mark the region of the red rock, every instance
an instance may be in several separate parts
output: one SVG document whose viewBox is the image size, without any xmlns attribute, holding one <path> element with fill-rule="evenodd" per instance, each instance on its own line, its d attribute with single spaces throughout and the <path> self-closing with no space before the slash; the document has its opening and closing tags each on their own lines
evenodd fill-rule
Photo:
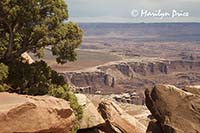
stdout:
<svg viewBox="0 0 200 133">
<path fill-rule="evenodd" d="M 51 132 L 62 133 L 71 132 L 75 119 L 75 117 L 73 111 L 70 107 L 69 103 L 67 101 L 49 96 L 31 96 L 14 94 L 6 93 L 0 93 L 0 132 L 6 133 L 13 132 Z"/>
</svg>

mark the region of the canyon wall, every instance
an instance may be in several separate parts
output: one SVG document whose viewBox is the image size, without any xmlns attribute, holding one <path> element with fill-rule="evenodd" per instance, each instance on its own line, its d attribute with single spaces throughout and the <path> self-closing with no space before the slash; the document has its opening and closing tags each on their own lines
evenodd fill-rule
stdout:
<svg viewBox="0 0 200 133">
<path fill-rule="evenodd" d="M 99 90 L 105 92 L 111 92 L 110 89 L 113 92 L 130 91 L 136 89 L 143 89 L 146 87 L 152 86 L 158 83 L 168 83 L 173 84 L 179 86 L 192 85 L 199 84 L 200 80 L 200 62 L 185 60 L 186 61 L 178 60 L 171 61 L 165 60 L 142 61 L 133 61 L 129 61 L 115 62 L 100 66 L 96 67 L 95 71 L 73 72 L 68 72 L 64 74 L 66 81 L 73 86 L 80 87 L 86 87 L 90 86 L 93 90 L 92 92 L 94 93 Z"/>
</svg>

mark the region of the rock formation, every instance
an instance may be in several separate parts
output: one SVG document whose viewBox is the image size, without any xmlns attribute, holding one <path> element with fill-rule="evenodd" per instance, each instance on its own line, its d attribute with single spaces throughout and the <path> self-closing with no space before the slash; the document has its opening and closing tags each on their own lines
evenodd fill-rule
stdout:
<svg viewBox="0 0 200 133">
<path fill-rule="evenodd" d="M 83 129 L 94 127 L 103 123 L 104 123 L 104 120 L 97 110 L 97 109 L 93 104 L 85 95 L 81 94 L 76 94 L 76 96 L 78 100 L 79 105 L 81 105 L 83 109 L 83 117 L 80 123 L 80 128 Z"/>
<path fill-rule="evenodd" d="M 71 132 L 75 119 L 75 115 L 73 114 L 73 110 L 71 109 L 69 104 L 67 101 L 49 96 L 33 96 L 21 95 L 6 93 L 0 93 L 0 132 L 4 133 L 19 132 L 49 132 L 62 133 Z"/>
<path fill-rule="evenodd" d="M 194 94 L 200 95 L 200 86 L 187 86 L 182 90 L 193 93 Z"/>
<path fill-rule="evenodd" d="M 95 90 L 91 93 L 95 93 L 96 91 L 100 91 L 103 93 L 120 93 L 120 92 L 132 89 L 133 90 L 143 89 L 148 87 L 152 87 L 158 83 L 164 84 L 163 83 L 173 84 L 179 87 L 183 87 L 189 85 L 200 84 L 200 71 L 199 73 L 200 65 L 199 61 L 175 60 L 154 59 L 150 60 L 130 60 L 126 60 L 122 61 L 114 62 L 92 68 L 87 71 L 71 72 L 67 72 L 63 74 L 67 82 L 73 86 L 81 87 L 85 87 L 89 86 Z"/>
<path fill-rule="evenodd" d="M 111 133 L 144 133 L 146 129 L 145 126 L 138 122 L 134 117 L 129 115 L 121 109 L 118 105 L 113 102 L 109 101 L 104 101 L 100 103 L 98 108 L 100 113 L 106 122 L 104 126 L 104 131 Z"/>
<path fill-rule="evenodd" d="M 113 77 L 108 74 L 107 74 L 103 72 L 69 72 L 71 73 L 67 73 L 63 75 L 68 83 L 72 85 L 72 86 L 76 85 L 74 86 L 81 87 L 86 87 L 91 86 L 94 94 L 94 92 L 95 92 L 97 88 L 102 88 L 109 87 L 113 88 L 115 85 L 115 81 Z"/>
<path fill-rule="evenodd" d="M 146 129 L 147 128 L 132 116 L 128 114 L 119 107 L 118 105 L 111 101 L 107 100 L 101 101 L 98 108 L 99 113 L 98 113 L 96 108 L 91 105 L 92 103 L 85 98 L 85 95 L 78 94 L 77 96 L 78 98 L 79 103 L 82 105 L 84 110 L 82 122 L 80 123 L 81 129 L 79 129 L 77 133 L 145 133 Z M 85 104 L 85 108 L 84 106 Z"/>
<path fill-rule="evenodd" d="M 156 121 L 154 121 L 150 122 L 147 132 L 158 133 L 196 133 L 200 132 L 200 95 L 197 95 L 196 91 L 200 91 L 199 90 L 195 90 L 195 87 L 194 87 L 187 92 L 173 86 L 167 85 L 157 85 L 152 89 L 148 89 L 145 91 L 146 99 L 146 104 L 148 108 L 151 112 Z M 192 93 L 195 92 L 196 94 Z"/>
</svg>

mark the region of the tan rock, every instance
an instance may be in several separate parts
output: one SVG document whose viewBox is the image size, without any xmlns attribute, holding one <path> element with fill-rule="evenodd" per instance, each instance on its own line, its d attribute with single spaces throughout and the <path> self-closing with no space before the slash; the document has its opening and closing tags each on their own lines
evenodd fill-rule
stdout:
<svg viewBox="0 0 200 133">
<path fill-rule="evenodd" d="M 186 92 L 174 86 L 168 85 L 157 85 L 152 89 L 148 89 L 145 91 L 146 99 L 146 104 L 149 109 L 154 117 L 157 121 L 155 124 L 157 124 L 157 132 L 159 130 L 165 133 L 196 133 L 200 132 L 200 96 L 193 94 L 189 92 Z M 154 133 L 150 127 L 149 127 L 147 132 L 151 132 Z M 159 126 L 160 129 L 158 129 Z"/>
<path fill-rule="evenodd" d="M 132 116 L 129 115 L 124 111 L 116 104 L 114 102 L 108 101 L 104 101 L 99 104 L 99 111 L 106 122 L 107 126 L 107 129 L 105 130 L 109 130 L 109 132 L 126 133 L 144 133 L 146 131 L 146 127 L 139 122 Z"/>
<path fill-rule="evenodd" d="M 14 94 L 6 93 L 0 93 L 0 132 L 4 133 L 19 132 L 43 132 L 62 133 L 71 132 L 75 118 L 73 111 L 70 107 L 69 103 L 67 101 L 49 96 L 31 96 Z"/>
<path fill-rule="evenodd" d="M 76 94 L 78 101 L 78 103 L 82 106 L 83 110 L 83 117 L 80 123 L 80 128 L 82 128 L 82 129 L 94 127 L 105 122 L 104 120 L 97 110 L 97 109 L 89 99 L 83 94 Z"/>
<path fill-rule="evenodd" d="M 21 56 L 24 60 L 26 62 L 29 64 L 35 63 L 34 62 L 34 61 L 27 52 L 24 52 Z"/>
<path fill-rule="evenodd" d="M 200 95 L 200 84 L 199 86 L 197 85 L 195 86 L 187 86 L 182 90 L 189 92 L 190 92 L 194 94 Z"/>
</svg>

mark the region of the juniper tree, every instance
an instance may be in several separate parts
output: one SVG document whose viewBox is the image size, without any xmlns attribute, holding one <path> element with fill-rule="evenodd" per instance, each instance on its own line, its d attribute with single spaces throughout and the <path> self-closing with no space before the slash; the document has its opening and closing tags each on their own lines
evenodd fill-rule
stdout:
<svg viewBox="0 0 200 133">
<path fill-rule="evenodd" d="M 76 23 L 68 22 L 68 13 L 67 6 L 64 0 L 1 0 L 0 3 L 0 61 L 5 62 L 9 62 L 16 59 L 20 57 L 22 53 L 27 52 L 33 52 L 36 56 L 40 57 L 43 55 L 45 47 L 50 46 L 53 54 L 58 57 L 56 59 L 58 63 L 65 63 L 68 61 L 74 61 L 76 58 L 76 54 L 75 50 L 81 42 L 82 36 L 82 32 Z"/>
</svg>

